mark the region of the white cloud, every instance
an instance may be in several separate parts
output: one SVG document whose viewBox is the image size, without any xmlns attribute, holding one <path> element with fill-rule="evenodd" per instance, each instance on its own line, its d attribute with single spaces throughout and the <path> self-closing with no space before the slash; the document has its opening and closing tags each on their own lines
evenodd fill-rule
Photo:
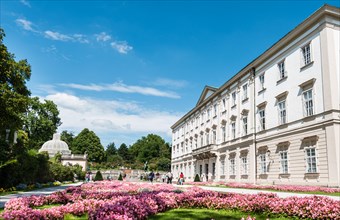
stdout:
<svg viewBox="0 0 340 220">
<path fill-rule="evenodd" d="M 156 79 L 156 80 L 150 84 L 154 85 L 159 86 L 171 87 L 182 88 L 186 86 L 188 84 L 187 81 L 181 80 L 175 80 L 163 78 L 158 78 L 160 79 Z"/>
<path fill-rule="evenodd" d="M 74 39 L 70 36 L 62 34 L 57 32 L 53 32 L 53 31 L 48 30 L 43 33 L 45 33 L 45 37 L 49 39 L 60 41 L 70 41 Z"/>
<path fill-rule="evenodd" d="M 110 44 L 112 48 L 118 51 L 119 53 L 126 54 L 133 49 L 133 47 L 129 45 L 128 44 L 126 41 L 113 41 L 115 42 L 111 42 L 111 44 Z"/>
<path fill-rule="evenodd" d="M 16 19 L 16 23 L 25 30 L 30 31 L 34 31 L 33 26 L 32 28 L 33 24 L 33 23 L 25 19 Z"/>
<path fill-rule="evenodd" d="M 60 41 L 64 41 L 65 42 L 70 41 L 84 43 L 89 43 L 89 41 L 87 40 L 85 35 L 79 34 L 68 35 L 62 34 L 58 32 L 55 32 L 48 30 L 44 32 L 44 36 L 49 39 Z"/>
<path fill-rule="evenodd" d="M 26 0 L 20 0 L 21 3 L 26 6 L 30 8 L 31 8 L 31 7 L 30 3 Z"/>
<path fill-rule="evenodd" d="M 114 138 L 116 136 L 143 134 L 152 133 L 166 135 L 168 139 L 171 137 L 171 131 L 170 127 L 183 113 L 172 113 L 163 111 L 159 111 L 151 109 L 147 109 L 133 102 L 129 102 L 112 100 L 100 100 L 89 98 L 84 98 L 65 93 L 55 93 L 40 98 L 51 100 L 57 105 L 60 112 L 60 116 L 62 124 L 59 130 L 68 130 L 78 133 L 85 128 L 92 130 L 102 139 L 108 140 L 108 137 Z"/>
<path fill-rule="evenodd" d="M 135 93 L 145 95 L 161 97 L 163 97 L 172 98 L 177 99 L 181 97 L 177 94 L 173 92 L 169 91 L 162 91 L 155 88 L 149 87 L 135 86 L 131 85 L 127 85 L 121 82 L 115 82 L 117 83 L 109 84 L 98 85 L 96 84 L 85 85 L 77 84 L 60 84 L 60 85 L 71 88 L 83 90 L 94 91 L 112 91 L 124 93 Z"/>
<path fill-rule="evenodd" d="M 85 35 L 79 34 L 74 34 L 73 37 L 75 41 L 82 43 L 89 43 L 89 40 L 87 40 Z"/>
<path fill-rule="evenodd" d="M 96 36 L 96 39 L 99 43 L 100 41 L 105 42 L 111 39 L 111 36 L 105 33 L 106 32 L 102 32 L 99 34 L 94 35 Z"/>
</svg>

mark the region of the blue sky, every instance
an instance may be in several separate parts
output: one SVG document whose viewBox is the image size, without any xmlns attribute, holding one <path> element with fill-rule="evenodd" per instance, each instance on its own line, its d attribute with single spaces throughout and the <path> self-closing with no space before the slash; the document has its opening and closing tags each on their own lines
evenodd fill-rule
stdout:
<svg viewBox="0 0 340 220">
<path fill-rule="evenodd" d="M 194 107 L 205 85 L 219 87 L 235 74 L 309 16 L 325 3 L 339 7 L 339 1 L 177 1 L 83 1 L 1 0 L 1 18 L 0 23 L 6 34 L 4 43 L 17 59 L 27 59 L 32 67 L 32 76 L 28 84 L 33 96 L 54 101 L 58 106 L 62 123 L 58 131 L 68 130 L 76 134 L 86 127 L 95 132 L 100 138 L 103 145 L 113 142 L 118 146 L 122 143 L 132 144 L 138 139 L 150 133 L 158 134 L 167 141 L 171 142 L 171 133 L 170 126 L 186 113 Z"/>
</svg>

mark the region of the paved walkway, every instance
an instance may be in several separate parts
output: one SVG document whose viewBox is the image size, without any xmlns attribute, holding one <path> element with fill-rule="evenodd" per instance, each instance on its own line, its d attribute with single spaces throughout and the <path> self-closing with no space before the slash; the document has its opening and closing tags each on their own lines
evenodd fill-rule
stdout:
<svg viewBox="0 0 340 220">
<path fill-rule="evenodd" d="M 250 189 L 238 188 L 232 188 L 216 187 L 202 186 L 198 186 L 201 188 L 206 190 L 210 190 L 220 192 L 229 192 L 236 193 L 249 194 L 268 193 L 273 193 L 277 194 L 280 198 L 285 198 L 295 196 L 299 197 L 314 196 L 312 195 L 328 197 L 332 199 L 334 199 L 340 201 L 340 196 L 321 195 L 317 194 L 306 194 L 290 192 L 269 191 L 263 190 Z M 178 185 L 176 186 L 183 187 L 192 187 L 192 185 L 181 185 L 183 186 Z"/>
<path fill-rule="evenodd" d="M 22 197 L 26 197 L 34 195 L 48 195 L 53 193 L 57 191 L 61 191 L 71 186 L 78 186 L 82 184 L 82 182 L 76 182 L 78 183 L 67 184 L 60 186 L 45 188 L 35 190 L 31 191 L 24 192 L 20 192 L 16 194 L 9 194 L 4 196 L 0 196 L 0 208 L 3 208 L 6 202 L 10 200 L 10 199 Z"/>
</svg>

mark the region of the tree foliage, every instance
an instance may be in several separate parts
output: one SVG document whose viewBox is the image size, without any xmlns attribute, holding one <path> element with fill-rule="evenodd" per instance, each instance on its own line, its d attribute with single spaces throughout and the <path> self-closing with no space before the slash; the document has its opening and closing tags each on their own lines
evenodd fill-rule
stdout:
<svg viewBox="0 0 340 220">
<path fill-rule="evenodd" d="M 65 141 L 71 150 L 71 148 L 74 138 L 74 136 L 73 132 L 69 132 L 65 130 L 61 132 L 61 140 Z"/>
<path fill-rule="evenodd" d="M 59 117 L 59 111 L 56 104 L 49 100 L 45 100 L 44 102 L 40 102 L 38 97 L 35 97 L 30 100 L 29 105 L 29 110 L 26 117 L 25 122 L 25 126 L 29 136 L 29 149 L 39 149 L 43 144 L 45 142 L 51 139 L 59 126 L 61 125 L 61 121 Z"/>
<path fill-rule="evenodd" d="M 30 92 L 25 83 L 30 79 L 31 73 L 31 67 L 26 60 L 15 61 L 15 56 L 9 52 L 3 42 L 5 35 L 4 30 L 0 28 L 0 95 L 0 131 L 1 137 L 4 137 L 5 131 L 7 129 L 11 129 L 12 131 L 21 129 L 23 122 L 23 118 L 25 113 L 26 113 L 29 101 Z"/>
<path fill-rule="evenodd" d="M 104 159 L 104 155 L 105 155 L 103 146 L 101 145 L 99 137 L 92 131 L 88 130 L 90 129 L 85 128 L 75 137 L 70 148 L 71 152 L 75 154 L 84 154 L 85 152 L 89 155 L 88 156 L 89 161 L 94 162 L 102 162 Z"/>
</svg>

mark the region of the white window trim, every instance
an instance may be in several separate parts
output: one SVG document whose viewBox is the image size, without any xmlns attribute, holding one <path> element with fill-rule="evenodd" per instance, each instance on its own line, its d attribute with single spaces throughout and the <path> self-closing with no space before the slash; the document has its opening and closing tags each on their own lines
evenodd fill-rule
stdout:
<svg viewBox="0 0 340 220">
<path fill-rule="evenodd" d="M 302 46 L 301 46 L 300 50 L 301 62 L 301 68 L 302 68 L 311 64 L 312 62 L 313 64 L 313 58 L 312 53 L 313 55 L 312 50 L 313 52 L 312 47 L 312 46 L 311 42 L 309 42 L 307 43 Z M 306 47 L 309 46 L 310 60 L 307 64 L 305 61 L 303 50 Z"/>
<path fill-rule="evenodd" d="M 278 111 L 279 125 L 287 124 L 287 104 L 286 99 L 281 99 L 283 100 L 278 101 L 277 105 L 278 107 Z M 281 115 L 280 103 L 283 103 L 284 101 L 285 109 L 284 107 L 285 115 L 285 120 L 283 123 Z"/>
<path fill-rule="evenodd" d="M 289 167 L 289 157 L 288 150 L 282 150 L 279 152 L 280 162 L 280 174 L 288 174 L 290 170 Z M 287 172 L 283 172 L 282 165 L 282 160 L 283 162 L 281 155 L 281 153 L 286 153 L 287 157 L 286 158 L 287 168 Z"/>
<path fill-rule="evenodd" d="M 249 160 L 248 156 L 245 156 L 241 157 L 241 165 L 242 175 L 248 175 L 249 173 Z M 244 157 L 246 159 L 246 163 L 244 163 L 244 159 L 243 161 Z"/>
<path fill-rule="evenodd" d="M 287 77 L 287 73 L 286 68 L 285 60 L 281 60 L 283 61 L 278 62 L 277 66 L 278 68 L 279 76 L 279 80 L 283 79 Z M 283 67 L 283 71 L 282 73 L 280 66 L 281 68 L 280 64 L 283 64 L 284 68 Z M 283 77 L 282 75 L 283 72 Z"/>
<path fill-rule="evenodd" d="M 266 153 L 263 153 L 259 155 L 259 163 L 260 167 L 259 165 L 260 170 L 260 174 L 267 174 L 267 168 L 268 170 L 267 164 L 268 166 L 267 161 L 267 157 Z M 262 162 L 262 158 L 263 156 L 265 160 L 263 161 Z M 262 169 L 265 168 L 264 170 Z M 264 168 L 263 166 L 264 164 Z"/>
<path fill-rule="evenodd" d="M 305 160 L 305 172 L 308 174 L 317 173 L 319 172 L 318 165 L 318 152 L 316 146 L 316 145 L 307 147 L 304 148 Z M 316 171 L 314 172 L 308 172 L 308 163 L 307 150 L 309 150 L 310 149 L 314 149 L 315 151 L 315 164 L 316 162 L 315 166 L 317 167 L 315 167 Z"/>
<path fill-rule="evenodd" d="M 312 88 L 304 89 L 302 92 L 302 99 L 303 115 L 305 117 L 309 117 L 315 115 L 315 103 L 314 98 L 315 96 L 313 86 Z M 306 93 L 310 91 L 311 91 L 312 98 L 311 99 L 313 108 L 312 106 L 312 114 L 310 115 L 308 115 L 306 105 L 305 106 L 306 102 L 304 96 L 305 92 Z"/>
</svg>

